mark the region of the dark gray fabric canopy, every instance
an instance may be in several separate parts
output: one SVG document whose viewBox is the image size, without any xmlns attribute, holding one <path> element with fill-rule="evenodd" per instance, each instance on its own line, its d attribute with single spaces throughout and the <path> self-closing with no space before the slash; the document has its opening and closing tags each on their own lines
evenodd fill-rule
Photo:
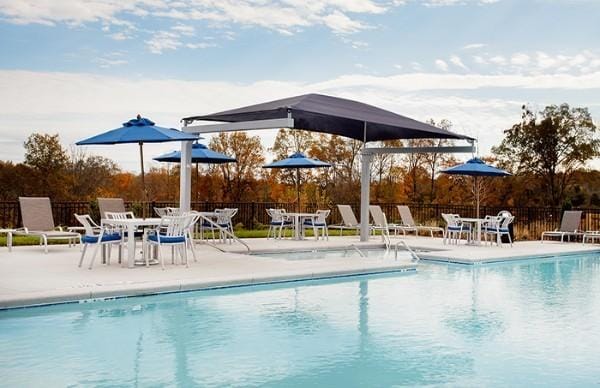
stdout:
<svg viewBox="0 0 600 388">
<path fill-rule="evenodd" d="M 351 100 L 319 94 L 308 94 L 201 116 L 188 117 L 184 119 L 189 122 L 197 120 L 207 121 L 236 122 L 287 118 L 289 112 L 294 121 L 294 128 L 318 132 L 334 134 L 359 140 L 364 140 L 364 123 L 367 122 L 366 141 L 374 141 L 398 139 L 429 138 L 470 139 L 472 138 L 458 134 L 382 109 L 366 104 Z"/>
</svg>

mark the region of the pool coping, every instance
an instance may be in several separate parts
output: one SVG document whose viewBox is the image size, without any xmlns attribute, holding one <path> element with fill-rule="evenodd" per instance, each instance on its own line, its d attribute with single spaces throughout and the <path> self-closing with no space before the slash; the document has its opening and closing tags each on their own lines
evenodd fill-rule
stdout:
<svg viewBox="0 0 600 388">
<path fill-rule="evenodd" d="M 89 287 L 83 289 L 51 290 L 40 292 L 32 292 L 0 299 L 0 311 L 47 306 L 65 304 L 80 303 L 165 294 L 222 289 L 274 284 L 281 284 L 315 280 L 338 279 L 351 277 L 395 273 L 402 274 L 417 273 L 417 264 L 396 264 L 394 265 L 357 269 L 344 269 L 332 271 L 287 273 L 283 274 L 249 278 L 229 279 L 212 279 L 204 280 L 186 279 L 175 282 L 171 281 L 162 281 Z"/>
<path fill-rule="evenodd" d="M 600 254 L 600 249 L 591 249 L 581 250 L 576 250 L 568 251 L 557 253 L 542 254 L 530 255 L 532 254 L 510 256 L 468 259 L 453 257 L 444 257 L 427 255 L 426 253 L 419 255 L 420 260 L 430 262 L 446 263 L 466 265 L 476 265 L 495 264 L 540 259 L 545 259 L 592 254 Z"/>
</svg>

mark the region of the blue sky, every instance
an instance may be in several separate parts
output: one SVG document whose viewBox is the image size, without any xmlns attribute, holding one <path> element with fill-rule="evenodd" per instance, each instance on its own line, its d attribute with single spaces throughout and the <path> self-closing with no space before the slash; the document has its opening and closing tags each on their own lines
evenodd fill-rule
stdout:
<svg viewBox="0 0 600 388">
<path fill-rule="evenodd" d="M 451 119 L 455 130 L 479 137 L 483 154 L 500 141 L 502 130 L 519 119 L 522 103 L 541 108 L 547 104 L 564 102 L 589 107 L 597 121 L 600 117 L 600 1 L 584 0 L 345 0 L 252 0 L 179 0 L 0 0 L 0 141 L 5 159 L 20 160 L 22 156 L 21 142 L 32 130 L 60 134 L 66 144 L 115 126 L 141 112 L 164 126 L 178 126 L 178 118 L 308 92 L 318 92 L 342 96 L 381 106 L 418 119 Z M 124 145 L 118 150 L 98 147 L 88 150 L 114 158 L 128 169 L 136 169 L 135 150 Z M 173 144 L 154 145 L 150 153 L 173 149 Z M 265 146 L 272 144 L 273 131 L 261 132 Z"/>
</svg>

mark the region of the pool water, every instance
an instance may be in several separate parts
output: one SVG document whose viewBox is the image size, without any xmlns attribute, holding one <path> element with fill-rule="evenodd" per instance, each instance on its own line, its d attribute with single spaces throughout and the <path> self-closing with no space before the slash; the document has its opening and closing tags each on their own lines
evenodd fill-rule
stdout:
<svg viewBox="0 0 600 388">
<path fill-rule="evenodd" d="M 413 274 L 352 277 L 334 281 L 314 281 L 176 294 L 5 311 L 0 312 L 0 385 L 11 387 L 38 386 L 245 386 L 299 387 L 314 386 L 339 387 L 362 386 L 374 387 L 427 385 L 474 386 L 585 386 L 600 385 L 600 256 L 591 255 L 559 259 L 479 266 L 424 264 Z"/>
</svg>

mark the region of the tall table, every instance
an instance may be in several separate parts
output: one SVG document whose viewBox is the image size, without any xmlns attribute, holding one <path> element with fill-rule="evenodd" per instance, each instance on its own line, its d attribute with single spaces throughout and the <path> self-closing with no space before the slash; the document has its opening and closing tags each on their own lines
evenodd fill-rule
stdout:
<svg viewBox="0 0 600 388">
<path fill-rule="evenodd" d="M 460 221 L 476 225 L 477 235 L 476 241 L 475 241 L 477 245 L 481 245 L 481 233 L 482 225 L 486 220 L 482 218 L 478 218 L 460 217 Z"/>
<path fill-rule="evenodd" d="M 303 238 L 301 231 L 301 224 L 303 219 L 309 218 L 313 219 L 317 217 L 317 213 L 309 213 L 293 212 L 287 213 L 287 211 L 284 215 L 289 216 L 294 218 L 294 226 L 295 232 L 294 236 L 295 240 L 302 240 Z"/>
<path fill-rule="evenodd" d="M 126 231 L 127 241 L 127 249 L 128 253 L 127 264 L 126 264 L 128 268 L 133 268 L 135 259 L 135 231 L 140 227 L 144 227 L 159 226 L 161 223 L 161 218 L 132 218 L 128 219 L 101 219 L 101 225 L 107 225 L 120 227 Z M 121 266 L 125 266 L 124 260 Z"/>
</svg>

